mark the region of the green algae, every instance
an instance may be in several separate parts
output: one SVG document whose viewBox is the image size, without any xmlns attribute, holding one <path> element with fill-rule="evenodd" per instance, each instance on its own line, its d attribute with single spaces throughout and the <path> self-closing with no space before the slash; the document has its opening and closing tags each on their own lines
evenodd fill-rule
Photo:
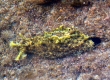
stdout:
<svg viewBox="0 0 110 80">
<path fill-rule="evenodd" d="M 62 25 L 61 26 L 49 32 L 44 32 L 44 34 L 42 35 L 37 36 L 29 38 L 27 38 L 21 34 L 19 34 L 19 35 L 21 39 L 22 40 L 18 42 L 16 41 L 11 41 L 10 43 L 10 47 L 14 48 L 15 47 L 19 50 L 19 54 L 18 55 L 15 59 L 17 61 L 25 58 L 26 56 L 26 52 L 29 51 L 35 51 L 36 54 L 38 54 L 38 56 L 45 58 L 49 58 L 51 59 L 58 58 L 71 54 L 77 54 L 77 53 L 86 51 L 92 48 L 93 48 L 94 44 L 94 42 L 88 38 L 91 38 L 87 35 L 86 35 L 74 27 L 69 28 Z"/>
</svg>

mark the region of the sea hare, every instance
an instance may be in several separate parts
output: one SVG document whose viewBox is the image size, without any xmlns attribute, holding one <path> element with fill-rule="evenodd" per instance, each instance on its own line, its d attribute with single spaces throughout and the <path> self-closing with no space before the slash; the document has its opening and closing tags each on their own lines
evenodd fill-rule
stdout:
<svg viewBox="0 0 110 80">
<path fill-rule="evenodd" d="M 76 54 L 81 53 L 85 51 L 89 50 L 94 47 L 94 42 L 88 38 L 91 38 L 87 35 L 86 35 L 77 29 L 78 28 L 72 27 L 66 27 L 62 25 L 61 26 L 49 32 L 45 32 L 41 35 L 29 38 L 27 38 L 21 34 L 18 35 L 21 37 L 21 41 L 17 42 L 18 41 L 12 41 L 11 40 L 10 45 L 13 49 L 15 47 L 19 50 L 19 54 L 18 55 L 15 59 L 16 60 L 20 60 L 25 58 L 26 56 L 26 52 L 31 51 L 32 51 L 37 54 L 38 54 L 39 57 L 54 59 L 56 58 L 60 58 L 70 54 Z"/>
</svg>

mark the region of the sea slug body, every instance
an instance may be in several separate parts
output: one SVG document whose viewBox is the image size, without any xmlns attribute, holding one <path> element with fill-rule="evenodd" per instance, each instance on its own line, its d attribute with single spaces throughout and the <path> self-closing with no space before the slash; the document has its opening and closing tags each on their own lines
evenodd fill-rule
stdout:
<svg viewBox="0 0 110 80">
<path fill-rule="evenodd" d="M 63 57 L 70 54 L 75 54 L 86 51 L 92 48 L 93 48 L 94 44 L 94 42 L 88 38 L 91 38 L 87 35 L 86 35 L 77 29 L 78 28 L 73 27 L 69 28 L 71 27 L 66 27 L 62 25 L 61 26 L 49 32 L 44 32 L 44 34 L 42 35 L 37 36 L 29 38 L 27 38 L 21 34 L 18 35 L 21 37 L 21 41 L 19 42 L 15 41 L 11 41 L 10 43 L 10 47 L 14 48 L 15 46 L 19 51 L 19 53 L 15 60 L 17 61 L 25 58 L 26 56 L 26 52 L 29 51 L 35 51 L 33 52 L 39 55 L 37 56 L 44 58 L 48 58 L 53 59 Z"/>
</svg>

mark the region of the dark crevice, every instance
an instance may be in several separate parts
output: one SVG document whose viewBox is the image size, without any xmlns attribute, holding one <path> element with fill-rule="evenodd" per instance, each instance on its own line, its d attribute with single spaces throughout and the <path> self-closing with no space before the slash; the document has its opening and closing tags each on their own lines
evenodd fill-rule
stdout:
<svg viewBox="0 0 110 80">
<path fill-rule="evenodd" d="M 38 4 L 44 6 L 46 6 L 44 7 L 49 6 L 56 3 L 60 2 L 60 0 L 53 0 L 49 2 L 45 2 L 44 4 Z"/>
<path fill-rule="evenodd" d="M 26 52 L 28 60 L 29 59 L 33 59 L 31 58 L 35 55 L 33 53 L 35 52 L 27 52 L 29 51 Z"/>
<path fill-rule="evenodd" d="M 94 42 L 95 46 L 101 43 L 101 39 L 98 37 L 92 37 L 88 39 L 92 40 Z"/>
</svg>

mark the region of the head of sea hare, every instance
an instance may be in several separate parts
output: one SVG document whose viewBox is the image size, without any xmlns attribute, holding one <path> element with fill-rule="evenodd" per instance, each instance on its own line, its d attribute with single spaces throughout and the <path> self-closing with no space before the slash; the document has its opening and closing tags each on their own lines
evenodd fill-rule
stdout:
<svg viewBox="0 0 110 80">
<path fill-rule="evenodd" d="M 86 51 L 90 49 L 94 46 L 94 42 L 91 40 L 90 40 L 88 35 L 86 35 L 77 29 L 73 27 L 69 28 L 70 27 L 65 27 L 61 25 L 61 26 L 49 32 L 46 32 L 42 35 L 36 36 L 31 38 L 27 38 L 22 35 L 21 36 L 22 40 L 19 44 L 19 42 L 14 43 L 14 42 L 10 43 L 11 44 L 13 43 L 13 46 L 11 45 L 13 47 L 17 47 L 22 54 L 19 54 L 17 58 L 17 60 L 21 59 L 22 55 L 25 54 L 26 51 L 35 51 L 36 54 L 38 54 L 38 56 L 45 58 L 49 58 L 51 59 L 63 57 L 70 54 L 75 54 Z"/>
</svg>

